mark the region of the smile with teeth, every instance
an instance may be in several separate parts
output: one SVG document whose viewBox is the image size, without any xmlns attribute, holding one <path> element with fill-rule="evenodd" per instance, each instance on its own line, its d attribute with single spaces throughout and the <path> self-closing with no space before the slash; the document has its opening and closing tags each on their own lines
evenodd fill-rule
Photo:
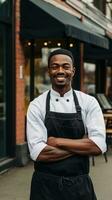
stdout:
<svg viewBox="0 0 112 200">
<path fill-rule="evenodd" d="M 65 77 L 63 76 L 57 76 L 56 79 L 60 81 L 66 80 L 65 79 Z"/>
</svg>

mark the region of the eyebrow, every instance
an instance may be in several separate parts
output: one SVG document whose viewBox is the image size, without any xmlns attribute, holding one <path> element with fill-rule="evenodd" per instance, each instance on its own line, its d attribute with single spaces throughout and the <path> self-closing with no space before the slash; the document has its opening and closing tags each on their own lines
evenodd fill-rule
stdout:
<svg viewBox="0 0 112 200">
<path fill-rule="evenodd" d="M 68 62 L 64 62 L 61 64 L 62 63 L 52 62 L 49 64 L 55 64 L 59 65 L 62 64 L 60 65 L 67 64 L 72 64 Z"/>
</svg>

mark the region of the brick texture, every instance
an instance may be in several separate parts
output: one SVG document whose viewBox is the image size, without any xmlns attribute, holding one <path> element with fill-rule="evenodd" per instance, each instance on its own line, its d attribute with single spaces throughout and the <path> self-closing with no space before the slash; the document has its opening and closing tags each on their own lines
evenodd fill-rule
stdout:
<svg viewBox="0 0 112 200">
<path fill-rule="evenodd" d="M 16 3 L 15 10 L 15 50 L 16 68 L 16 144 L 21 144 L 25 142 L 25 112 L 24 95 L 25 95 L 24 88 L 25 87 L 24 80 L 24 71 L 23 74 L 23 79 L 20 78 L 20 67 L 22 64 L 24 70 L 25 59 L 23 50 L 23 46 L 20 40 L 19 34 L 20 30 L 20 0 L 16 0 L 15 5 Z"/>
</svg>

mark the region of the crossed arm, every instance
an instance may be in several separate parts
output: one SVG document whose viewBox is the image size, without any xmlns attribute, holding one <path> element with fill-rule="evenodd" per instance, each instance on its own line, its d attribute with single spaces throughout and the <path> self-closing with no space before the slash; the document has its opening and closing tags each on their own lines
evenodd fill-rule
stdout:
<svg viewBox="0 0 112 200">
<path fill-rule="evenodd" d="M 99 155 L 101 152 L 100 148 L 91 140 L 89 138 L 75 139 L 57 138 L 53 137 L 49 137 L 47 142 L 47 146 L 42 150 L 37 159 L 41 161 L 56 161 L 64 159 L 74 155 L 74 154 L 87 155 Z"/>
</svg>

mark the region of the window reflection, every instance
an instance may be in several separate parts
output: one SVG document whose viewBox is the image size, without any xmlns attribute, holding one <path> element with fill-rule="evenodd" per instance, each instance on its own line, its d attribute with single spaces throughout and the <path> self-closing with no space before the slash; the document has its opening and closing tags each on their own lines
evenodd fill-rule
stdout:
<svg viewBox="0 0 112 200">
<path fill-rule="evenodd" d="M 12 10 L 11 7 L 11 0 L 0 0 L 0 16 L 4 18 L 5 17 L 10 17 L 11 15 Z"/>
<path fill-rule="evenodd" d="M 6 93 L 5 76 L 5 60 L 4 56 L 5 52 L 5 41 L 3 29 L 4 30 L 3 28 L 2 31 L 0 33 L 0 158 L 4 156 L 5 156 L 6 152 L 6 125 L 5 126 L 6 120 L 6 112 L 5 108 L 6 104 Z"/>
<path fill-rule="evenodd" d="M 106 94 L 111 105 L 112 105 L 112 67 L 109 67 L 109 65 L 106 69 Z"/>
<path fill-rule="evenodd" d="M 43 47 L 42 49 L 41 47 L 41 52 L 38 52 L 36 55 L 35 53 L 34 64 L 34 97 L 36 97 L 41 94 L 47 90 L 49 90 L 51 87 L 50 79 L 48 73 L 48 56 L 50 52 L 58 48 L 51 48 Z M 24 75 L 25 83 L 25 105 L 26 113 L 30 100 L 30 57 L 28 53 L 27 55 L 25 67 L 25 77 Z"/>
<path fill-rule="evenodd" d="M 7 1 L 5 0 L 0 0 L 0 4 L 2 4 Z"/>
<path fill-rule="evenodd" d="M 84 63 L 84 91 L 89 94 L 95 94 L 95 72 L 96 68 L 95 64 L 88 63 Z"/>
<path fill-rule="evenodd" d="M 39 96 L 37 95 L 41 94 L 47 90 L 49 90 L 51 87 L 50 79 L 48 73 L 48 56 L 51 51 L 55 49 L 53 48 L 50 49 L 46 47 L 44 48 L 42 48 L 41 51 L 41 57 L 39 58 L 35 58 L 35 90 L 36 94 L 34 95 Z"/>
<path fill-rule="evenodd" d="M 36 97 L 41 94 L 47 90 L 49 90 L 51 88 L 51 84 L 50 79 L 48 73 L 48 56 L 50 52 L 58 48 L 50 48 L 44 47 L 39 50 L 41 51 L 37 53 L 37 56 L 35 53 L 34 64 L 34 93 L 34 97 Z M 26 113 L 30 100 L 30 59 L 31 58 L 27 57 L 25 67 L 25 98 L 25 103 Z"/>
</svg>

